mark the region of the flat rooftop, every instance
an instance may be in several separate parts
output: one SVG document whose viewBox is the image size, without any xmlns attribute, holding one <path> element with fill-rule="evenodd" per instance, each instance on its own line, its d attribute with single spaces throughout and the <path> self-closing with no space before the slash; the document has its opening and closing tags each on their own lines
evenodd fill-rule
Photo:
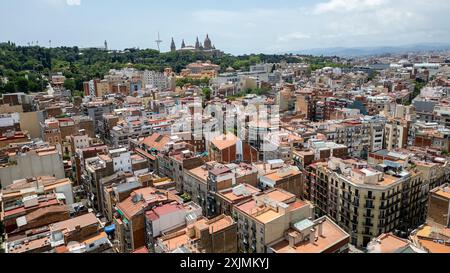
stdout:
<svg viewBox="0 0 450 273">
<path fill-rule="evenodd" d="M 293 247 L 290 246 L 288 241 L 285 239 L 271 246 L 271 247 L 275 253 L 320 253 L 325 252 L 333 246 L 339 243 L 349 239 L 349 235 L 345 232 L 332 221 L 325 217 L 323 224 L 323 236 L 318 236 L 316 231 L 316 238 L 315 242 L 311 244 L 309 240 L 301 242 Z M 296 231 L 291 229 L 291 232 L 298 232 Z"/>
<path fill-rule="evenodd" d="M 446 199 L 450 199 L 450 185 L 446 185 L 438 188 L 432 191 L 433 193 L 433 194 L 437 195 Z"/>
<path fill-rule="evenodd" d="M 179 247 L 186 245 L 189 241 L 190 238 L 188 237 L 186 233 L 179 233 L 178 235 L 165 239 L 162 240 L 162 244 L 170 251 L 172 251 L 178 248 Z"/>
<path fill-rule="evenodd" d="M 367 248 L 368 248 L 370 252 L 377 253 L 394 253 L 400 249 L 406 247 L 410 244 L 407 240 L 403 239 L 400 238 L 391 234 L 382 234 L 374 241 L 369 244 Z"/>
<path fill-rule="evenodd" d="M 260 190 L 248 184 L 241 184 L 243 194 L 236 194 L 232 188 L 224 190 L 217 194 L 220 196 L 231 203 L 234 203 L 243 199 L 249 198 L 255 194 L 259 193 L 261 191 Z"/>
<path fill-rule="evenodd" d="M 272 221 L 283 215 L 283 214 L 280 213 L 272 209 L 268 209 L 268 210 L 262 213 L 255 217 L 257 220 L 263 223 L 267 223 Z"/>
<path fill-rule="evenodd" d="M 206 183 L 208 176 L 208 170 L 206 170 L 204 166 L 200 166 L 200 167 L 195 168 L 187 171 L 188 174 L 190 174 L 195 177 L 201 182 Z"/>
<path fill-rule="evenodd" d="M 59 230 L 63 231 L 65 230 L 69 231 L 71 230 L 75 230 L 77 226 L 80 226 L 81 228 L 90 226 L 95 224 L 99 224 L 99 222 L 95 215 L 93 213 L 89 213 L 84 215 L 77 217 L 64 221 L 63 221 L 53 224 L 50 225 L 50 230 L 55 231 Z"/>
</svg>

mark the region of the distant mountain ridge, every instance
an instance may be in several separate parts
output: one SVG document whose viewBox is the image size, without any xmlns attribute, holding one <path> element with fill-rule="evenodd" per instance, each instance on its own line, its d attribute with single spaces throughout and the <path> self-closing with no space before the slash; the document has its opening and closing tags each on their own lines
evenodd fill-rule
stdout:
<svg viewBox="0 0 450 273">
<path fill-rule="evenodd" d="M 424 43 L 420 44 L 415 44 L 399 46 L 391 46 L 369 47 L 344 47 L 322 48 L 317 48 L 294 51 L 289 53 L 297 54 L 308 55 L 315 55 L 347 57 L 360 57 L 377 55 L 388 54 L 397 54 L 413 52 L 422 52 L 433 51 L 450 50 L 450 43 Z"/>
</svg>

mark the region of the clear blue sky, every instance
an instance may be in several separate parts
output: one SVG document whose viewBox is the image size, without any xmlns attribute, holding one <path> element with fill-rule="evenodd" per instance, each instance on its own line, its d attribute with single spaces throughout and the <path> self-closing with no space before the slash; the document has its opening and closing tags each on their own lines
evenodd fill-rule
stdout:
<svg viewBox="0 0 450 273">
<path fill-rule="evenodd" d="M 398 45 L 427 42 L 450 42 L 450 1 L 442 0 L 276 0 L 132 0 L 0 0 L 0 41 L 10 40 L 20 44 L 26 44 L 31 41 L 39 41 L 40 45 L 48 46 L 48 41 L 52 40 L 52 46 L 69 45 L 76 45 L 81 47 L 102 45 L 105 39 L 113 49 L 122 49 L 127 47 L 156 48 L 155 40 L 159 31 L 163 41 L 162 50 L 169 50 L 171 36 L 175 38 L 176 44 L 180 46 L 182 37 L 189 44 L 193 44 L 197 35 L 203 40 L 207 32 L 216 46 L 228 53 L 238 54 L 247 53 L 276 53 L 310 48 Z"/>
</svg>

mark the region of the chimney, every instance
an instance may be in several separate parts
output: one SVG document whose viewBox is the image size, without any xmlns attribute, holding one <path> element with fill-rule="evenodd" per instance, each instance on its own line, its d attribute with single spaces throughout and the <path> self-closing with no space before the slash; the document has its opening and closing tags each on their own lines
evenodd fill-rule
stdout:
<svg viewBox="0 0 450 273">
<path fill-rule="evenodd" d="M 290 248 L 294 248 L 295 246 L 295 239 L 292 235 L 288 235 L 289 242 L 289 246 Z"/>
<path fill-rule="evenodd" d="M 323 222 L 321 222 L 318 227 L 319 236 L 322 237 L 323 237 Z"/>
<path fill-rule="evenodd" d="M 315 230 L 313 227 L 310 231 L 309 240 L 310 238 L 310 243 L 313 244 L 315 243 Z"/>
</svg>

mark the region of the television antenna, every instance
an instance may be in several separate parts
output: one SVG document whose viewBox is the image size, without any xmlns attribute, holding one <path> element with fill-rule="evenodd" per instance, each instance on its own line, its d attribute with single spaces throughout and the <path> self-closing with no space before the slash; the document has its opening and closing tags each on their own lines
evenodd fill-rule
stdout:
<svg viewBox="0 0 450 273">
<path fill-rule="evenodd" d="M 158 31 L 158 37 L 156 41 L 155 41 L 157 45 L 158 49 L 159 53 L 160 51 L 160 46 L 163 42 L 160 37 L 160 33 Z"/>
</svg>

